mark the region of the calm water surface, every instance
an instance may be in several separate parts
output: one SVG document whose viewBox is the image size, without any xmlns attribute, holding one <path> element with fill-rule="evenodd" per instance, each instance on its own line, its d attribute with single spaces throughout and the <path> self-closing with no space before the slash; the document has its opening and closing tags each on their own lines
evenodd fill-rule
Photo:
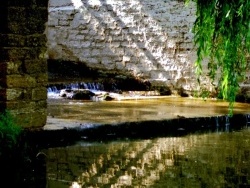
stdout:
<svg viewBox="0 0 250 188">
<path fill-rule="evenodd" d="M 92 102 L 79 100 L 51 99 L 48 100 L 48 122 L 45 128 L 55 128 L 54 123 L 57 127 L 63 126 L 68 126 L 71 124 L 78 126 L 85 123 L 98 123 L 102 124 L 107 123 L 116 123 L 136 121 L 159 120 L 177 118 L 178 116 L 193 117 L 204 117 L 224 115 L 228 114 L 228 102 L 220 100 L 206 99 L 208 100 L 199 99 L 167 96 L 162 98 L 154 99 L 127 100 L 115 101 L 110 101 Z M 250 103 L 235 103 L 234 108 L 234 114 L 250 114 Z M 62 120 L 59 124 L 57 119 Z"/>
<path fill-rule="evenodd" d="M 139 188 L 145 187 L 162 188 L 162 187 L 177 188 L 201 188 L 250 187 L 250 127 L 245 126 L 240 130 L 232 130 L 228 127 L 214 132 L 191 134 L 185 136 L 177 137 L 154 138 L 145 140 L 128 140 L 112 141 L 103 143 L 99 142 L 87 142 L 81 141 L 72 146 L 64 147 L 48 148 L 43 151 L 46 155 L 46 183 L 48 188 L 81 187 L 91 188 L 95 187 L 120 188 L 128 187 Z"/>
</svg>

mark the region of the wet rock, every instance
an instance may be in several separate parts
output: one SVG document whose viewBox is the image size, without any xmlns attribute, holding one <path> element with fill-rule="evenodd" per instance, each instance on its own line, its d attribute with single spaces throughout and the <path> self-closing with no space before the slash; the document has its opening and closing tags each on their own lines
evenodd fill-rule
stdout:
<svg viewBox="0 0 250 188">
<path fill-rule="evenodd" d="M 84 100 L 90 100 L 94 95 L 95 97 L 95 93 L 94 93 L 87 89 L 62 89 L 59 94 L 60 97 L 64 97 L 69 99 Z"/>
<path fill-rule="evenodd" d="M 108 95 L 105 95 L 103 98 L 103 100 L 109 101 L 114 100 L 114 98 Z"/>
<path fill-rule="evenodd" d="M 72 96 L 72 94 L 73 90 L 71 89 L 62 89 L 59 94 L 60 97 L 64 97 L 68 98 L 68 97 Z"/>
<path fill-rule="evenodd" d="M 98 100 L 102 100 L 109 101 L 115 100 L 116 99 L 108 94 L 110 93 L 103 93 L 105 94 L 102 93 L 96 97 L 98 97 Z"/>
<path fill-rule="evenodd" d="M 78 90 L 74 90 L 73 92 L 72 99 L 81 100 L 91 100 L 92 97 L 95 96 L 95 93 L 94 93 L 87 89 L 80 89 Z"/>
</svg>

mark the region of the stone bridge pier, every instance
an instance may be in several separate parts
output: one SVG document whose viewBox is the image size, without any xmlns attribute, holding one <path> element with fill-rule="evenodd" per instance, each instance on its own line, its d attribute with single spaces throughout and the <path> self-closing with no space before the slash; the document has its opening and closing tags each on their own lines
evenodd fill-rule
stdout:
<svg viewBox="0 0 250 188">
<path fill-rule="evenodd" d="M 46 28 L 45 24 L 48 18 L 48 0 L 5 0 L 1 2 L 0 10 L 1 14 L 0 25 L 0 111 L 4 111 L 7 110 L 11 112 L 19 125 L 25 128 L 30 127 L 38 128 L 43 126 L 46 124 L 47 112 L 46 110 L 47 106 L 47 91 L 46 87 L 48 78 L 47 77 L 46 41 L 45 28 Z"/>
</svg>

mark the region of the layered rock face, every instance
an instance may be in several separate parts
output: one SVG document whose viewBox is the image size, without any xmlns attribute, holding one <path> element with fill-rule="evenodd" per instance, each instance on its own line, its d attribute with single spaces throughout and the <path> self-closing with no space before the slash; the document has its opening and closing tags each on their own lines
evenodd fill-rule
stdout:
<svg viewBox="0 0 250 188">
<path fill-rule="evenodd" d="M 46 124 L 47 112 L 46 108 L 47 90 L 47 67 L 45 55 L 46 53 L 46 35 L 44 34 L 45 26 L 48 16 L 48 1 L 34 0 L 6 0 L 1 3 L 0 11 L 1 10 L 0 45 L 0 111 L 8 110 L 13 114 L 17 121 L 18 125 L 25 127 L 41 127 Z"/>
<path fill-rule="evenodd" d="M 153 84 L 164 85 L 169 86 L 173 89 L 182 88 L 186 90 L 197 90 L 197 82 L 193 67 L 196 56 L 196 52 L 193 41 L 192 26 L 195 20 L 195 7 L 193 3 L 186 7 L 183 1 L 163 0 L 91 0 L 87 1 L 75 0 L 64 0 L 59 2 L 55 0 L 50 0 L 49 7 L 48 32 L 48 53 L 49 59 L 67 61 L 80 62 L 84 64 L 88 67 L 109 72 L 115 71 L 118 74 L 130 74 L 137 78 L 149 81 Z M 209 86 L 209 80 L 204 76 L 202 82 Z"/>
</svg>

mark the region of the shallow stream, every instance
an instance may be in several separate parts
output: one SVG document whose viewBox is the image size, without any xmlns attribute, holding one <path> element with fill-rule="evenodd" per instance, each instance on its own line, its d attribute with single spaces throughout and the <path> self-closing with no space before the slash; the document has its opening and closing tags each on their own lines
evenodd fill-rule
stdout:
<svg viewBox="0 0 250 188">
<path fill-rule="evenodd" d="M 125 122 L 136 122 L 152 120 L 164 120 L 182 117 L 188 118 L 193 117 L 201 117 L 220 116 L 228 114 L 228 103 L 223 100 L 187 98 L 171 96 L 157 96 L 159 97 L 144 99 L 146 98 L 128 100 L 112 101 L 102 101 L 96 102 L 79 100 L 59 99 L 48 99 L 48 122 L 44 129 L 56 129 L 82 126 L 92 124 L 115 124 Z M 234 110 L 234 114 L 250 114 L 250 103 L 235 103 Z"/>
</svg>

